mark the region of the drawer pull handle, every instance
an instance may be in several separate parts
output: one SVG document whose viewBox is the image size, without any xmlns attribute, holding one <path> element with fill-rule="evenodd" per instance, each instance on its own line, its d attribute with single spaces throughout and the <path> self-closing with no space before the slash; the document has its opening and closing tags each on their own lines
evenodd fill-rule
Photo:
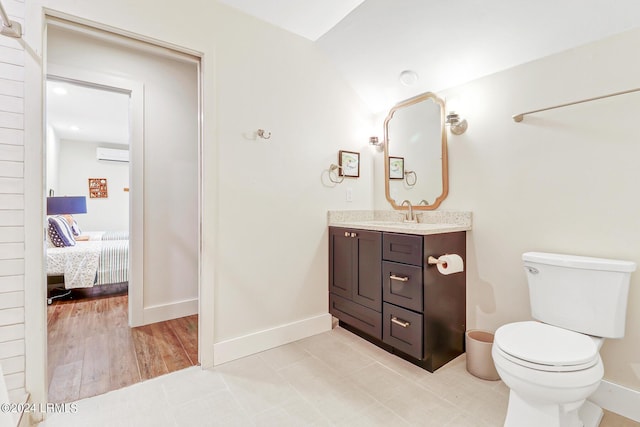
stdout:
<svg viewBox="0 0 640 427">
<path fill-rule="evenodd" d="M 344 233 L 345 238 L 346 237 L 350 237 L 350 233 L 346 231 Z"/>
<path fill-rule="evenodd" d="M 350 237 L 354 238 L 357 237 L 357 233 L 353 232 L 350 234 Z"/>
<path fill-rule="evenodd" d="M 395 316 L 391 317 L 391 322 L 396 324 L 404 328 L 406 328 L 410 326 L 410 322 L 400 320 L 396 317 Z"/>
<path fill-rule="evenodd" d="M 407 282 L 409 279 L 409 277 L 404 276 L 406 277 L 397 276 L 393 274 L 392 274 L 388 277 L 392 280 L 400 281 L 403 282 Z"/>
</svg>

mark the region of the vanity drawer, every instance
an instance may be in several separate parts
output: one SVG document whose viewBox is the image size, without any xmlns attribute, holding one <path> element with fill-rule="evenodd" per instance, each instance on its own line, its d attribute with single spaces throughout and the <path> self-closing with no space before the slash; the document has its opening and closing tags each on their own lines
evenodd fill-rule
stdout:
<svg viewBox="0 0 640 427">
<path fill-rule="evenodd" d="M 423 260 L 423 241 L 422 236 L 416 235 L 397 234 L 391 233 L 383 233 L 383 259 L 385 260 L 422 266 Z"/>
<path fill-rule="evenodd" d="M 423 315 L 419 314 L 388 303 L 383 303 L 383 334 L 382 341 L 417 359 L 422 359 L 423 353 L 423 347 L 422 343 L 423 333 Z"/>
<path fill-rule="evenodd" d="M 381 332 L 382 313 L 376 311 L 331 293 L 329 295 L 330 313 L 337 318 L 369 335 L 378 339 L 382 339 Z"/>
<path fill-rule="evenodd" d="M 387 261 L 383 261 L 383 300 L 390 303 L 415 311 L 423 312 L 423 278 L 422 267 L 398 263 Z"/>
</svg>

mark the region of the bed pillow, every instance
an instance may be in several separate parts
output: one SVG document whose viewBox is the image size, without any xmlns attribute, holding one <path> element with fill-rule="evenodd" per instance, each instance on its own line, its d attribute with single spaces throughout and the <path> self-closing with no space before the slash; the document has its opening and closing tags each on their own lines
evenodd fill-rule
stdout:
<svg viewBox="0 0 640 427">
<path fill-rule="evenodd" d="M 72 233 L 75 235 L 73 236 L 78 236 L 81 234 L 81 230 L 79 227 L 78 223 L 74 220 L 72 226 L 71 225 Z"/>
<path fill-rule="evenodd" d="M 74 218 L 71 214 L 66 214 L 62 215 L 57 215 L 56 218 L 60 218 L 65 220 L 68 225 L 74 236 L 79 236 L 81 233 L 79 226 Z"/>
<path fill-rule="evenodd" d="M 81 231 L 78 224 L 72 215 L 65 215 L 61 216 L 58 216 L 66 220 L 67 224 L 69 225 L 72 232 L 74 236 L 79 236 L 81 233 Z"/>
<path fill-rule="evenodd" d="M 49 235 L 54 246 L 58 247 L 62 247 L 75 246 L 76 242 L 73 236 L 73 232 L 64 218 L 58 217 L 50 217 L 48 221 L 48 229 Z"/>
</svg>

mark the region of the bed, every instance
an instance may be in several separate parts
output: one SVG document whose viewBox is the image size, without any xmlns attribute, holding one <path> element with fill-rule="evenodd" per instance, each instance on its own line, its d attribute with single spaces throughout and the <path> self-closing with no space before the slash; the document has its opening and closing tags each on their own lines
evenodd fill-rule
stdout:
<svg viewBox="0 0 640 427">
<path fill-rule="evenodd" d="M 128 231 L 90 231 L 88 232 L 83 232 L 82 235 L 88 237 L 90 241 L 98 240 L 102 241 L 123 240 L 129 240 L 129 235 Z"/>
<path fill-rule="evenodd" d="M 129 244 L 128 240 L 91 240 L 87 241 L 78 241 L 75 246 L 65 247 L 52 247 L 47 249 L 47 275 L 51 276 L 60 275 L 64 276 L 64 285 L 66 289 L 87 288 L 96 285 L 107 285 L 107 284 L 128 282 L 128 254 Z"/>
<path fill-rule="evenodd" d="M 64 289 L 88 288 L 98 285 L 104 285 L 128 282 L 129 260 L 129 249 L 128 232 L 96 232 L 72 233 L 72 227 L 67 225 L 61 217 L 49 218 L 47 261 L 47 276 L 64 276 Z"/>
</svg>

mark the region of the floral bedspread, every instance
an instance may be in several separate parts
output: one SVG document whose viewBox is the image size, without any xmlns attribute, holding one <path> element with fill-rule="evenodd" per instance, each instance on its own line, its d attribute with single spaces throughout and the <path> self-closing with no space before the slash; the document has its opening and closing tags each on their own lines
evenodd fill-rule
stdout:
<svg viewBox="0 0 640 427">
<path fill-rule="evenodd" d="M 47 248 L 47 275 L 64 275 L 65 288 L 70 289 L 92 287 L 95 282 L 100 256 L 102 245 L 102 241 L 78 241 L 75 246 L 56 248 Z"/>
</svg>

